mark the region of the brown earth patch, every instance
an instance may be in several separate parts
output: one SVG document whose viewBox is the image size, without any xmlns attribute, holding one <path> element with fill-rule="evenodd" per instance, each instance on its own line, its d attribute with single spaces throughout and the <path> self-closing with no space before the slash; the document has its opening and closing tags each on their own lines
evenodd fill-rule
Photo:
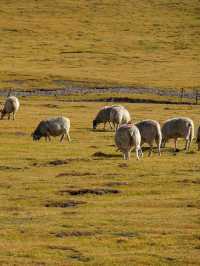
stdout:
<svg viewBox="0 0 200 266">
<path fill-rule="evenodd" d="M 86 176 L 97 175 L 95 173 L 85 172 L 81 173 L 79 172 L 74 171 L 70 172 L 64 172 L 57 175 L 55 176 L 58 177 L 73 176 Z"/>
<path fill-rule="evenodd" d="M 81 162 L 79 161 L 87 162 L 91 160 L 87 158 L 66 158 L 68 159 L 61 160 L 61 159 L 49 161 L 50 162 L 39 163 L 41 162 L 35 162 L 31 165 L 34 166 L 45 167 L 54 166 L 65 165 L 75 161 L 77 162 L 77 161 Z"/>
<path fill-rule="evenodd" d="M 19 167 L 5 166 L 0 166 L 0 171 L 9 170 L 21 170 L 30 169 L 27 167 Z"/>
<path fill-rule="evenodd" d="M 68 194 L 76 196 L 77 195 L 92 194 L 97 195 L 112 194 L 116 194 L 120 193 L 120 191 L 116 189 L 104 188 L 96 188 L 92 189 L 84 188 L 85 189 L 69 190 L 65 190 L 61 191 L 61 194 L 65 193 L 69 193 Z"/>
<path fill-rule="evenodd" d="M 113 233 L 114 236 L 123 237 L 134 238 L 132 237 L 137 237 L 140 235 L 136 232 L 116 232 L 118 233 Z"/>
<path fill-rule="evenodd" d="M 129 183 L 127 182 L 113 181 L 114 182 L 109 182 L 104 185 L 108 186 L 118 186 L 129 185 Z"/>
<path fill-rule="evenodd" d="M 179 183 L 190 184 L 200 184 L 200 178 L 198 178 L 194 180 L 186 179 L 176 181 Z"/>
<path fill-rule="evenodd" d="M 52 245 L 47 247 L 48 249 L 57 250 L 68 252 L 70 252 L 73 254 L 70 254 L 67 256 L 73 259 L 75 259 L 82 262 L 87 262 L 91 259 L 90 258 L 85 256 L 79 251 L 71 247 L 61 246 L 56 246 Z"/>
<path fill-rule="evenodd" d="M 72 253 L 67 256 L 70 258 L 75 259 L 82 262 L 87 262 L 91 259 L 90 258 L 83 255 L 80 251 L 76 249 L 71 247 L 61 246 L 55 246 L 51 245 L 53 246 L 49 246 L 46 248 L 54 250 L 59 250 L 63 251 L 67 253 L 68 252 Z"/>
<path fill-rule="evenodd" d="M 119 167 L 123 168 L 127 168 L 128 166 L 128 164 L 126 163 L 121 163 L 120 162 Z"/>
<path fill-rule="evenodd" d="M 45 204 L 45 207 L 55 207 L 62 208 L 75 207 L 79 205 L 87 204 L 86 203 L 85 201 L 81 201 L 67 200 L 69 201 L 61 202 L 49 202 Z"/>
<path fill-rule="evenodd" d="M 44 104 L 43 107 L 52 108 L 59 108 L 59 106 L 55 104 Z"/>
<path fill-rule="evenodd" d="M 110 158 L 117 157 L 121 157 L 121 155 L 119 154 L 106 154 L 102 152 L 94 152 L 96 153 L 92 154 L 93 157 L 104 158 Z"/>
<path fill-rule="evenodd" d="M 70 237 L 80 237 L 85 236 L 85 237 L 94 235 L 94 232 L 84 231 L 78 231 L 64 232 L 62 231 L 55 234 L 55 236 L 59 238 Z"/>
<path fill-rule="evenodd" d="M 54 166 L 67 164 L 70 162 L 67 160 L 55 160 L 51 161 L 47 164 L 52 165 L 56 165 Z"/>
<path fill-rule="evenodd" d="M 96 152 L 91 156 L 98 157 L 111 157 L 111 156 L 102 152 Z"/>
<path fill-rule="evenodd" d="M 191 208 L 195 208 L 200 209 L 200 201 L 198 200 L 194 202 L 189 202 L 186 206 L 186 207 Z"/>
</svg>

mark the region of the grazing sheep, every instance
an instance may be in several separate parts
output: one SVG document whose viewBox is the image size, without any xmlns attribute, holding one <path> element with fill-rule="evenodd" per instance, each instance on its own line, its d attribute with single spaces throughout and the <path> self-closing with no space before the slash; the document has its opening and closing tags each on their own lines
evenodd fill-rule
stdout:
<svg viewBox="0 0 200 266">
<path fill-rule="evenodd" d="M 100 110 L 97 114 L 94 120 L 93 121 L 93 129 L 96 129 L 97 125 L 101 123 L 104 123 L 104 131 L 105 129 L 106 123 L 109 122 L 110 127 L 112 130 L 112 126 L 110 122 L 110 116 L 111 108 L 113 107 L 109 106 L 104 106 L 104 107 L 100 109 Z"/>
<path fill-rule="evenodd" d="M 141 138 L 141 147 L 143 143 L 148 143 L 150 146 L 150 148 L 148 156 L 151 156 L 153 147 L 154 140 L 156 142 L 158 150 L 158 154 L 161 155 L 160 149 L 162 140 L 162 135 L 160 125 L 157 121 L 151 120 L 144 120 L 135 124 L 138 128 L 140 132 Z"/>
<path fill-rule="evenodd" d="M 93 121 L 93 129 L 96 129 L 98 124 L 103 123 L 104 123 L 104 131 L 105 129 L 106 123 L 108 122 L 110 126 L 111 130 L 112 128 L 112 127 L 110 119 L 110 115 L 112 108 L 117 107 L 121 107 L 119 106 L 105 106 L 100 109 L 100 110 L 97 114 L 94 120 Z"/>
<path fill-rule="evenodd" d="M 196 142 L 198 145 L 198 152 L 200 149 L 200 127 L 199 125 L 197 132 Z"/>
<path fill-rule="evenodd" d="M 185 117 L 179 117 L 177 118 L 173 118 L 166 121 L 165 122 L 163 125 L 162 130 L 162 147 L 165 147 L 166 142 L 170 139 L 174 139 L 175 145 L 175 151 L 177 151 L 177 139 L 179 138 L 183 138 L 186 140 L 185 149 L 187 151 L 189 151 L 190 145 L 194 136 L 194 125 L 193 121 L 189 118 Z"/>
<path fill-rule="evenodd" d="M 60 142 L 62 142 L 63 139 L 66 134 L 69 142 L 70 142 L 70 137 L 69 133 L 70 125 L 70 121 L 68 118 L 62 117 L 55 117 L 57 118 L 52 118 L 45 120 L 41 121 L 34 132 L 33 131 L 32 136 L 34 141 L 37 140 L 39 141 L 41 137 L 45 137 L 45 138 L 47 142 L 47 138 L 50 142 L 51 139 L 50 136 L 54 136 L 54 137 L 62 135 L 61 136 Z"/>
<path fill-rule="evenodd" d="M 130 123 L 131 119 L 130 115 L 127 109 L 126 109 L 122 106 L 113 106 L 110 113 L 110 120 L 113 124 L 115 129 L 118 129 L 119 125 L 124 124 Z"/>
<path fill-rule="evenodd" d="M 3 119 L 5 115 L 8 115 L 8 119 L 10 119 L 11 112 L 13 115 L 13 120 L 15 120 L 15 115 L 19 108 L 20 104 L 18 98 L 14 96 L 11 96 L 6 99 L 3 109 L 0 111 L 1 113 L 1 119 Z"/>
<path fill-rule="evenodd" d="M 133 147 L 135 147 L 136 153 L 136 157 L 139 161 L 139 157 L 142 156 L 142 151 L 140 146 L 141 140 L 141 138 L 139 130 L 135 125 L 131 124 L 124 124 L 117 129 L 115 135 L 115 141 L 116 145 L 121 152 L 123 153 L 124 157 L 126 160 L 130 159 L 130 153 Z"/>
</svg>

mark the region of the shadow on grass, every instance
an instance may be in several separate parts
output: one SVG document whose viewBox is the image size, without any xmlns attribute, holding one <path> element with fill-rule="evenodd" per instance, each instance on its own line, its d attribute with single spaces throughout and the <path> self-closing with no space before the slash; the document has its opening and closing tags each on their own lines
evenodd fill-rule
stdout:
<svg viewBox="0 0 200 266">
<path fill-rule="evenodd" d="M 110 129 L 105 129 L 105 131 L 102 127 L 102 129 L 100 128 L 96 129 L 88 128 L 87 130 L 95 133 L 96 131 L 96 133 L 103 132 L 113 132 L 114 134 L 114 130 Z"/>
<path fill-rule="evenodd" d="M 101 158 L 121 158 L 122 157 L 121 154 L 108 154 L 101 152 L 94 152 L 96 153 L 92 154 L 92 157 Z"/>
<path fill-rule="evenodd" d="M 183 148 L 181 149 L 177 148 L 175 151 L 174 148 L 168 147 L 165 148 L 162 148 L 161 151 L 161 153 L 170 153 L 174 155 L 176 155 L 178 153 L 192 154 L 196 154 L 196 151 L 192 150 L 191 151 L 187 151 Z"/>
<path fill-rule="evenodd" d="M 69 158 L 62 160 L 60 159 L 54 160 L 47 162 L 42 163 L 40 162 L 36 162 L 32 163 L 31 167 L 32 166 L 37 167 L 42 167 L 57 166 L 64 165 L 74 162 L 81 162 L 79 161 L 87 162 L 91 160 L 87 158 L 82 158 L 78 157 L 76 158 Z"/>
<path fill-rule="evenodd" d="M 67 193 L 74 196 L 88 194 L 98 195 L 111 194 L 116 194 L 120 193 L 120 191 L 116 189 L 104 188 L 96 188 L 92 189 L 91 187 L 91 189 L 87 188 L 82 188 L 84 189 L 78 189 L 74 190 L 76 189 L 70 190 L 71 189 L 65 190 L 60 191 L 61 194 Z"/>
<path fill-rule="evenodd" d="M 82 172 L 73 171 L 71 172 L 64 172 L 57 175 L 56 176 L 56 177 L 60 177 L 71 176 L 69 177 L 74 176 L 78 176 L 76 177 L 85 176 L 93 176 L 97 174 L 95 173 L 88 172 L 84 172 L 80 173 Z"/>
</svg>

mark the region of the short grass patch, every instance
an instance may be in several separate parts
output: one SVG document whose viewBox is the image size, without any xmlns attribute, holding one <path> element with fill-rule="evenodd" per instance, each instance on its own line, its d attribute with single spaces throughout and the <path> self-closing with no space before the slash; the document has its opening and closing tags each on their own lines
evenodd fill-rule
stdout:
<svg viewBox="0 0 200 266">
<path fill-rule="evenodd" d="M 1 62 L 0 71 L 1 75 L 0 88 L 20 88 L 24 89 L 43 88 L 56 88 L 80 86 L 106 86 L 119 85 L 128 86 L 139 85 L 149 87 L 176 88 L 199 87 L 200 82 L 199 73 L 200 36 L 199 1 L 195 0 L 190 1 L 186 0 L 173 1 L 169 0 L 152 0 L 118 1 L 114 0 L 90 1 L 80 1 L 64 0 L 55 1 L 47 0 L 39 1 L 29 0 L 13 1 L 1 0 L 0 6 Z"/>
<path fill-rule="evenodd" d="M 97 102 L 66 102 L 64 96 L 62 102 L 59 97 L 20 98 L 21 106 L 15 121 L 1 120 L 0 125 L 0 223 L 0 264 L 5 265 L 179 265 L 198 265 L 200 260 L 199 246 L 200 242 L 200 214 L 199 193 L 200 189 L 199 174 L 199 154 L 194 140 L 189 154 L 183 151 L 184 143 L 181 139 L 178 143 L 179 152 L 172 152 L 173 142 L 168 143 L 160 157 L 155 150 L 152 157 L 148 158 L 148 149 L 145 145 L 143 160 L 137 161 L 133 151 L 130 161 L 125 161 L 114 145 L 114 132 L 109 129 L 105 131 L 92 131 L 92 121 L 98 110 L 105 103 Z M 157 120 L 162 123 L 168 118 L 176 116 L 189 116 L 194 120 L 196 127 L 199 123 L 199 106 L 132 103 L 122 103 L 130 112 L 134 122 L 149 118 Z M 66 141 L 60 143 L 58 138 L 53 138 L 50 143 L 43 140 L 36 142 L 32 141 L 31 134 L 40 120 L 57 115 L 63 115 L 71 119 L 71 144 Z"/>
</svg>

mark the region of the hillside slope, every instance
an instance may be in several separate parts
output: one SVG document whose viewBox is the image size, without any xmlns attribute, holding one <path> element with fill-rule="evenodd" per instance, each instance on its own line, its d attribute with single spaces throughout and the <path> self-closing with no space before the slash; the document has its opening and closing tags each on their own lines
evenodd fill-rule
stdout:
<svg viewBox="0 0 200 266">
<path fill-rule="evenodd" d="M 45 0 L 41 1 L 27 0 L 1 0 L 0 7 L 0 46 L 1 60 L 0 71 L 1 77 L 0 88 L 7 88 L 11 87 L 18 88 L 61 87 L 73 84 L 102 85 L 135 85 L 165 87 L 196 87 L 200 85 L 199 65 L 200 44 L 200 9 L 198 0 L 138 0 L 130 1 L 102 0 L 95 1 Z"/>
</svg>

